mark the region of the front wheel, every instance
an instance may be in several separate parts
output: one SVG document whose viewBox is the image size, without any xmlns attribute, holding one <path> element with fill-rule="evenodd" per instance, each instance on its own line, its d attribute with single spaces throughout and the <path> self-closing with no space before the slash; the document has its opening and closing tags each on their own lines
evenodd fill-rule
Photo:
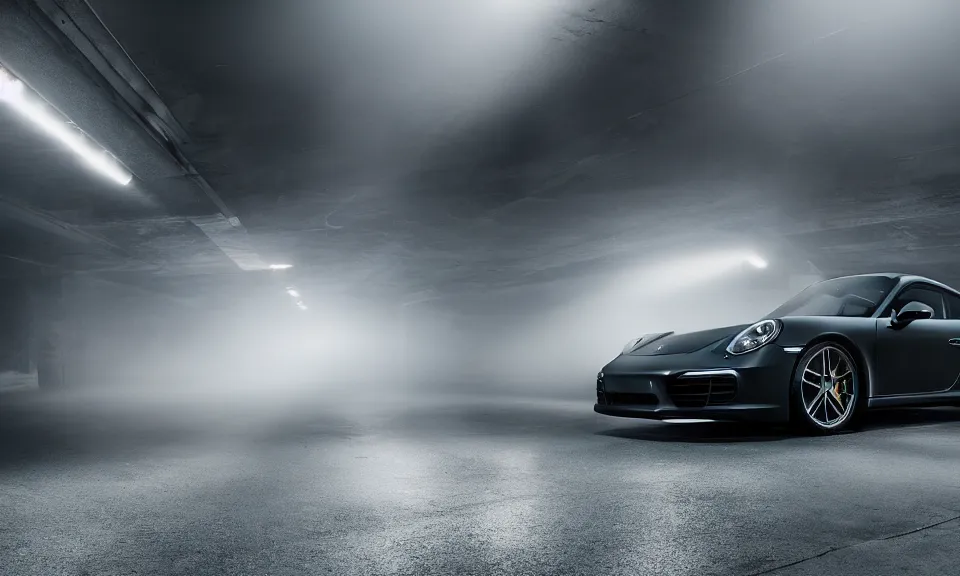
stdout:
<svg viewBox="0 0 960 576">
<path fill-rule="evenodd" d="M 855 427 L 864 411 L 862 400 L 864 396 L 859 370 L 849 350 L 837 342 L 823 342 L 812 347 L 801 357 L 794 374 L 791 391 L 795 422 L 808 432 L 819 434 L 837 433 Z"/>
</svg>

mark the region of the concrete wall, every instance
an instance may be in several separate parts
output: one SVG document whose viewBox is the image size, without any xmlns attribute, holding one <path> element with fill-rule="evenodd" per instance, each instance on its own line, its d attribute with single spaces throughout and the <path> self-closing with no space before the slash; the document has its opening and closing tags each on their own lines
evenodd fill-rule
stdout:
<svg viewBox="0 0 960 576">
<path fill-rule="evenodd" d="M 99 384 L 123 382 L 127 387 L 148 383 L 157 367 L 164 364 L 158 358 L 166 347 L 184 343 L 192 332 L 183 322 L 189 315 L 180 304 L 135 288 L 87 277 L 69 277 L 64 280 L 61 312 L 63 326 L 61 340 L 65 379 L 68 386 L 95 386 Z M 179 336 L 171 336 L 174 328 L 179 328 Z"/>
</svg>

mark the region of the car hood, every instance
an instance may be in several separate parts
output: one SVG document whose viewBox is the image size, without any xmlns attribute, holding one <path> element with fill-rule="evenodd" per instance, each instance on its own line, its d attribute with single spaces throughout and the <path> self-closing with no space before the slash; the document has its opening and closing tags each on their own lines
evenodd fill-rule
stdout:
<svg viewBox="0 0 960 576">
<path fill-rule="evenodd" d="M 748 323 L 740 325 L 731 326 L 681 334 L 670 334 L 653 340 L 629 353 L 629 355 L 640 356 L 649 356 L 690 353 L 731 338 L 741 331 L 750 326 Z"/>
</svg>

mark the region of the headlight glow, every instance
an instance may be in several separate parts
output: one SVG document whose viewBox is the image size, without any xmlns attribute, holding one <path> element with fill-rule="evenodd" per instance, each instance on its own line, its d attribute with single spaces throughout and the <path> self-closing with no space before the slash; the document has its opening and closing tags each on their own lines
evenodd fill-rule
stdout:
<svg viewBox="0 0 960 576">
<path fill-rule="evenodd" d="M 726 348 L 727 352 L 734 355 L 744 354 L 758 349 L 766 344 L 776 339 L 780 331 L 780 321 L 768 319 L 755 323 L 737 335 Z"/>
</svg>

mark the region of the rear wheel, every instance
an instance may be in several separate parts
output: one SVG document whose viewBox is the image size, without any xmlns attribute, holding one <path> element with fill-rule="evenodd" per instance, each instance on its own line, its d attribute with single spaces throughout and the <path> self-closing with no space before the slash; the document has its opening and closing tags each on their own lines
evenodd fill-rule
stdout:
<svg viewBox="0 0 960 576">
<path fill-rule="evenodd" d="M 798 363 L 793 379 L 791 393 L 795 420 L 805 431 L 818 434 L 836 433 L 856 427 L 864 410 L 864 395 L 860 372 L 851 352 L 842 344 L 835 342 L 823 342 L 812 347 L 803 355 Z"/>
</svg>

